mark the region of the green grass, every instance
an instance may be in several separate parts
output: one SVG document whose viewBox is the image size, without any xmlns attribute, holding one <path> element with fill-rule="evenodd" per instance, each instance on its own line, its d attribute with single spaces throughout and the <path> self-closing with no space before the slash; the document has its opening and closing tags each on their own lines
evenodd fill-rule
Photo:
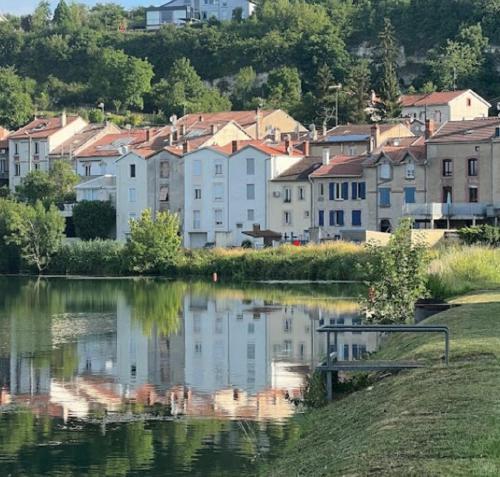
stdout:
<svg viewBox="0 0 500 477">
<path fill-rule="evenodd" d="M 377 358 L 404 359 L 426 359 L 432 367 L 419 370 L 407 371 L 380 380 L 372 386 L 336 401 L 322 409 L 311 411 L 297 418 L 301 430 L 299 439 L 291 443 L 286 452 L 262 471 L 262 475 L 279 476 L 327 476 L 338 475 L 359 476 L 364 475 L 387 476 L 500 476 L 500 295 L 489 294 L 464 297 L 460 301 L 467 304 L 432 317 L 426 322 L 449 325 L 451 334 L 451 362 L 448 368 L 438 364 L 443 353 L 443 338 L 424 335 L 394 336 L 386 342 Z"/>
</svg>

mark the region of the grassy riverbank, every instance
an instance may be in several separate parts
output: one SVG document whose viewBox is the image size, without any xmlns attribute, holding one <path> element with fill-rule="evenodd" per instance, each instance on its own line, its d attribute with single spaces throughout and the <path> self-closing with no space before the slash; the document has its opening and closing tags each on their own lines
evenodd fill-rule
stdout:
<svg viewBox="0 0 500 477">
<path fill-rule="evenodd" d="M 456 475 L 479 476 L 500 475 L 500 323 L 500 293 L 484 293 L 460 298 L 462 307 L 452 309 L 431 318 L 426 322 L 449 325 L 451 333 L 451 361 L 449 369 L 440 365 L 430 368 L 405 372 L 379 381 L 371 387 L 357 392 L 335 402 L 322 409 L 309 412 L 297 419 L 301 428 L 300 437 L 292 442 L 282 457 L 263 470 L 262 475 L 280 476 L 387 475 L 443 476 Z M 395 335 L 378 354 L 380 358 L 425 359 L 434 364 L 438 363 L 443 353 L 443 338 L 422 335 L 403 338 Z"/>
</svg>

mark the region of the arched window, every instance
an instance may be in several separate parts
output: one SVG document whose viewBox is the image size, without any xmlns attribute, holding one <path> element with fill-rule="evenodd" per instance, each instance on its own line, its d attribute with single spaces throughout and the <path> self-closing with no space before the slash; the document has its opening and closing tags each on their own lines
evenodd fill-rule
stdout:
<svg viewBox="0 0 500 477">
<path fill-rule="evenodd" d="M 478 162 L 476 158 L 470 158 L 472 159 L 468 159 L 468 175 L 471 176 L 477 176 L 478 174 Z"/>
</svg>

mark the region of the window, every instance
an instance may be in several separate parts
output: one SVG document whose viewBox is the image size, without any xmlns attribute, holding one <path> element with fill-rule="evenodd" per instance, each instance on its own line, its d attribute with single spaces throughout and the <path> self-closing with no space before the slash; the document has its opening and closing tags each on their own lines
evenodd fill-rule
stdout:
<svg viewBox="0 0 500 477">
<path fill-rule="evenodd" d="M 193 229 L 200 229 L 201 225 L 201 212 L 198 210 L 193 210 Z"/>
<path fill-rule="evenodd" d="M 390 189 L 388 188 L 379 188 L 379 203 L 380 207 L 389 207 L 390 205 Z"/>
<path fill-rule="evenodd" d="M 253 323 L 248 323 L 247 330 L 248 330 L 248 334 L 254 334 L 255 328 L 255 324 Z"/>
<path fill-rule="evenodd" d="M 434 121 L 439 124 L 441 123 L 442 119 L 442 115 L 441 111 L 437 110 L 434 113 Z"/>
<path fill-rule="evenodd" d="M 474 203 L 478 202 L 478 189 L 476 186 L 472 186 L 470 187 L 469 188 L 469 202 Z"/>
<path fill-rule="evenodd" d="M 136 176 L 136 165 L 134 164 L 130 164 L 130 176 L 131 178 L 135 178 Z"/>
<path fill-rule="evenodd" d="M 361 211 L 359 210 L 353 210 L 352 213 L 352 226 L 360 226 L 362 225 L 361 218 Z"/>
<path fill-rule="evenodd" d="M 391 168 L 390 164 L 386 163 L 382 163 L 379 167 L 379 172 L 381 180 L 382 179 L 387 180 L 391 179 Z"/>
<path fill-rule="evenodd" d="M 14 153 L 15 155 L 19 155 L 19 144 L 16 142 L 14 146 Z"/>
<path fill-rule="evenodd" d="M 284 225 L 291 225 L 292 221 L 292 216 L 290 211 L 284 211 L 283 215 L 283 219 Z"/>
<path fill-rule="evenodd" d="M 444 186 L 442 192 L 443 192 L 442 199 L 443 203 L 451 203 L 452 201 L 452 187 L 448 186 Z"/>
<path fill-rule="evenodd" d="M 84 200 L 91 201 L 97 200 L 96 199 L 97 195 L 97 191 L 94 189 L 84 189 L 83 193 L 84 195 Z"/>
<path fill-rule="evenodd" d="M 193 175 L 196 176 L 201 176 L 202 169 L 202 165 L 200 160 L 194 160 L 193 163 Z"/>
<path fill-rule="evenodd" d="M 247 184 L 246 187 L 246 194 L 247 200 L 254 200 L 255 198 L 255 185 L 253 184 Z"/>
<path fill-rule="evenodd" d="M 406 163 L 406 179 L 414 179 L 415 177 L 415 165 L 413 161 L 410 161 Z"/>
<path fill-rule="evenodd" d="M 366 197 L 366 187 L 365 182 L 352 182 L 351 185 L 351 196 L 352 200 L 363 199 L 367 198 Z"/>
<path fill-rule="evenodd" d="M 357 146 L 349 146 L 348 151 L 349 151 L 349 155 L 352 156 L 356 155 L 357 153 Z"/>
<path fill-rule="evenodd" d="M 170 166 L 168 161 L 161 161 L 160 164 L 160 178 L 169 178 L 169 172 Z"/>
<path fill-rule="evenodd" d="M 478 163 L 477 159 L 473 158 L 468 160 L 468 175 L 471 176 L 477 176 L 478 174 L 478 172 L 477 167 Z"/>
<path fill-rule="evenodd" d="M 91 174 L 91 165 L 89 164 L 87 164 L 83 167 L 85 167 L 85 176 L 90 176 Z"/>
<path fill-rule="evenodd" d="M 318 213 L 318 225 L 320 226 L 324 226 L 324 210 L 319 210 Z"/>
<path fill-rule="evenodd" d="M 404 200 L 406 204 L 415 203 L 416 188 L 414 187 L 405 187 L 404 190 Z"/>
<path fill-rule="evenodd" d="M 247 209 L 247 220 L 249 221 L 253 221 L 255 220 L 255 216 L 254 209 Z"/>
<path fill-rule="evenodd" d="M 343 195 L 343 188 L 344 184 L 348 187 L 348 183 L 342 183 L 330 182 L 329 185 L 329 200 L 339 200 L 344 198 Z"/>
<path fill-rule="evenodd" d="M 37 161 L 35 164 L 34 162 L 34 170 L 37 171 L 40 169 L 40 165 Z"/>
<path fill-rule="evenodd" d="M 0 173 L 6 172 L 6 161 L 5 159 L 1 159 L 0 162 Z"/>
<path fill-rule="evenodd" d="M 254 175 L 255 173 L 255 159 L 253 158 L 247 158 L 246 161 L 246 167 L 247 175 Z"/>
<path fill-rule="evenodd" d="M 195 188 L 194 191 L 194 199 L 197 200 L 198 200 L 202 198 L 202 192 L 201 188 Z"/>
<path fill-rule="evenodd" d="M 39 154 L 39 142 L 34 142 L 34 154 L 37 155 Z"/>
<path fill-rule="evenodd" d="M 214 218 L 215 226 L 218 227 L 222 226 L 223 224 L 223 210 L 221 209 L 215 209 L 214 212 Z"/>
<path fill-rule="evenodd" d="M 342 210 L 331 210 L 329 213 L 329 225 L 332 226 L 343 226 L 344 224 L 344 211 Z"/>
<path fill-rule="evenodd" d="M 285 203 L 290 203 L 292 199 L 292 192 L 290 187 L 285 187 L 283 192 L 284 200 Z"/>
<path fill-rule="evenodd" d="M 19 163 L 16 163 L 15 166 L 15 176 L 20 176 L 21 174 L 21 168 Z"/>
<path fill-rule="evenodd" d="M 160 186 L 160 201 L 163 202 L 168 202 L 169 200 L 169 190 L 168 186 Z"/>
<path fill-rule="evenodd" d="M 224 198 L 224 184 L 220 183 L 215 183 L 213 189 L 213 197 L 215 201 L 222 201 Z"/>
<path fill-rule="evenodd" d="M 303 186 L 299 186 L 298 189 L 298 199 L 301 200 L 305 200 L 305 188 Z"/>
<path fill-rule="evenodd" d="M 466 103 L 467 107 L 471 107 L 472 103 L 471 98 L 467 98 L 466 101 Z"/>
<path fill-rule="evenodd" d="M 129 214 L 129 221 L 137 219 L 136 218 L 136 214 L 132 212 L 130 213 Z"/>
<path fill-rule="evenodd" d="M 132 203 L 136 202 L 136 189 L 134 188 L 129 188 L 128 192 L 129 202 Z"/>
<path fill-rule="evenodd" d="M 448 177 L 452 176 L 453 172 L 453 164 L 451 159 L 444 159 L 442 162 L 442 174 L 444 177 Z"/>
<path fill-rule="evenodd" d="M 292 330 L 292 319 L 290 318 L 285 318 L 283 322 L 283 328 L 284 332 L 291 332 Z"/>
<path fill-rule="evenodd" d="M 215 166 L 215 174 L 216 176 L 220 176 L 223 175 L 223 168 L 221 163 L 216 163 Z"/>
<path fill-rule="evenodd" d="M 324 185 L 325 184 L 321 183 L 319 185 L 319 194 L 320 196 L 324 196 Z"/>
</svg>

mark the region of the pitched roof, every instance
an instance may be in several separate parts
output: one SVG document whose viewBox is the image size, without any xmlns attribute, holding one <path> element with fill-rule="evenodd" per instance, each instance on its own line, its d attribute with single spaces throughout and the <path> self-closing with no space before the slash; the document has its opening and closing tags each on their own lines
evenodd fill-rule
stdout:
<svg viewBox="0 0 500 477">
<path fill-rule="evenodd" d="M 352 142 L 365 141 L 369 140 L 371 133 L 371 129 L 375 124 L 357 124 L 355 125 L 345 125 L 337 126 L 327 131 L 325 135 L 319 138 L 317 142 Z M 400 124 L 392 124 L 383 123 L 379 124 L 380 132 L 386 132 L 399 125 Z"/>
<path fill-rule="evenodd" d="M 287 169 L 275 178 L 274 177 L 273 182 L 290 181 L 307 181 L 310 174 L 320 167 L 322 163 L 322 158 L 313 156 L 309 156 L 304 158 Z"/>
<path fill-rule="evenodd" d="M 234 121 L 243 127 L 247 127 L 257 122 L 257 110 L 250 110 L 248 111 L 233 111 L 210 113 L 190 113 L 178 119 L 177 124 L 179 125 L 184 124 L 191 128 L 197 123 L 218 122 L 225 122 Z M 278 110 L 260 110 L 260 114 L 264 117 L 268 116 Z"/>
<path fill-rule="evenodd" d="M 60 155 L 71 151 L 73 154 L 77 154 L 80 148 L 84 146 L 97 135 L 105 130 L 109 126 L 105 124 L 88 124 L 84 129 L 70 137 L 70 138 L 51 151 L 50 155 Z M 117 130 L 120 128 L 116 127 L 114 128 Z"/>
<path fill-rule="evenodd" d="M 385 157 L 395 164 L 402 162 L 409 155 L 413 157 L 416 162 L 423 162 L 426 158 L 426 151 L 425 140 L 423 136 L 413 137 L 402 138 L 384 145 L 376 149 L 368 156 L 364 162 L 365 166 L 375 165 L 381 157 Z"/>
<path fill-rule="evenodd" d="M 400 103 L 402 107 L 412 107 L 425 106 L 442 105 L 446 104 L 452 100 L 466 93 L 471 90 L 459 90 L 457 91 L 431 92 L 432 93 L 422 94 L 402 95 L 400 99 Z"/>
<path fill-rule="evenodd" d="M 439 128 L 437 132 L 427 141 L 433 143 L 458 142 L 473 142 L 490 140 L 495 134 L 496 128 L 500 126 L 500 118 L 496 117 L 491 117 L 487 118 L 482 118 L 471 120 L 449 121 Z"/>
<path fill-rule="evenodd" d="M 28 135 L 33 138 L 47 138 L 64 128 L 63 127 L 61 115 L 56 117 L 46 118 L 39 118 L 35 119 L 25 126 L 19 129 L 12 134 L 8 139 L 25 139 Z M 78 116 L 68 116 L 66 118 L 66 126 L 78 119 Z"/>
<path fill-rule="evenodd" d="M 330 161 L 328 165 L 322 165 L 311 174 L 311 177 L 317 178 L 320 177 L 357 177 L 362 175 L 363 169 L 362 165 L 366 158 L 365 155 L 354 156 L 336 155 Z"/>
<path fill-rule="evenodd" d="M 121 148 L 125 146 L 131 148 L 143 143 L 147 140 L 147 130 L 144 129 L 125 131 L 118 133 L 108 134 L 75 155 L 80 158 L 103 157 L 113 157 L 122 155 Z"/>
</svg>

